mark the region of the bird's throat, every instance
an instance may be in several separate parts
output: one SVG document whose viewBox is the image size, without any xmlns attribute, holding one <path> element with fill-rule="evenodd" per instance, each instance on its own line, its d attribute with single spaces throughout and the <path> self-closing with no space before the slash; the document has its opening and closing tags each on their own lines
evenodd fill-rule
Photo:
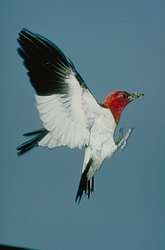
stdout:
<svg viewBox="0 0 165 250">
<path fill-rule="evenodd" d="M 124 108 L 124 106 L 120 105 L 119 102 L 115 102 L 113 99 L 113 102 L 109 102 L 109 100 L 107 103 L 106 99 L 103 104 L 104 104 L 106 108 L 110 109 L 111 113 L 112 113 L 116 123 L 116 125 L 118 125 L 120 118 L 122 112 Z"/>
</svg>

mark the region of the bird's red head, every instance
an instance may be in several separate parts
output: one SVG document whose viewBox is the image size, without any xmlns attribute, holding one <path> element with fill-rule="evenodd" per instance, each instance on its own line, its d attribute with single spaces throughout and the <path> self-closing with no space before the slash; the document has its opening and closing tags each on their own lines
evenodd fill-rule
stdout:
<svg viewBox="0 0 165 250">
<path fill-rule="evenodd" d="M 134 94 L 131 94 L 125 91 L 117 91 L 113 92 L 108 95 L 103 103 L 105 107 L 110 109 L 114 117 L 116 124 L 118 124 L 120 117 L 121 114 L 123 110 L 126 106 L 126 105 L 130 103 L 133 99 L 138 98 L 143 96 L 143 94 L 139 94 L 135 92 Z"/>
</svg>

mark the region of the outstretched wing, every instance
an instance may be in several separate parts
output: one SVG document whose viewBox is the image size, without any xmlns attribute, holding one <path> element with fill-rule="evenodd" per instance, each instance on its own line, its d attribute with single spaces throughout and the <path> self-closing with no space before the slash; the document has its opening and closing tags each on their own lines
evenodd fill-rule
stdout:
<svg viewBox="0 0 165 250">
<path fill-rule="evenodd" d="M 36 92 L 37 107 L 39 111 L 41 120 L 42 120 L 45 128 L 50 132 L 40 141 L 39 145 L 43 146 L 54 147 L 64 145 L 66 145 L 72 148 L 77 147 L 81 148 L 84 145 L 88 145 L 90 130 L 93 125 L 95 117 L 101 115 L 102 107 L 97 103 L 81 77 L 76 70 L 71 60 L 66 57 L 65 56 L 58 47 L 44 37 L 34 34 L 24 29 L 19 34 L 18 41 L 20 45 L 18 52 L 24 60 L 24 64 L 28 71 L 30 81 Z"/>
</svg>

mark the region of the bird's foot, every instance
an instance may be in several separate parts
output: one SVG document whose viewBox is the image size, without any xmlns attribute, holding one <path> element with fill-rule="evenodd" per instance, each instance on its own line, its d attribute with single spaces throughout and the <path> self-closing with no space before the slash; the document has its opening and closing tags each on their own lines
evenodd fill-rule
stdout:
<svg viewBox="0 0 165 250">
<path fill-rule="evenodd" d="M 121 141 L 123 137 L 123 130 L 125 129 L 121 128 L 120 128 L 119 132 L 119 136 L 116 142 L 115 142 L 117 146 L 118 146 L 118 145 Z"/>
<path fill-rule="evenodd" d="M 119 149 L 120 147 L 121 151 L 123 151 L 127 144 L 127 141 L 131 134 L 134 128 L 130 128 L 126 134 L 124 138 L 123 137 L 123 128 L 120 128 L 119 133 L 119 137 L 117 141 L 116 142 L 117 148 Z"/>
</svg>

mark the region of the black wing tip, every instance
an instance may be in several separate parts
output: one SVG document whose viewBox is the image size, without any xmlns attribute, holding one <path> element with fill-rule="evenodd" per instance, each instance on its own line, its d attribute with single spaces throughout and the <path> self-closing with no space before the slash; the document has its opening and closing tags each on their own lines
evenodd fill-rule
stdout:
<svg viewBox="0 0 165 250">
<path fill-rule="evenodd" d="M 23 36 L 25 35 L 36 36 L 40 36 L 38 34 L 34 33 L 28 29 L 26 28 L 22 28 L 20 32 L 18 32 L 19 37 L 23 35 Z M 19 41 L 19 38 L 18 39 Z"/>
<path fill-rule="evenodd" d="M 18 34 L 25 32 L 27 33 L 31 33 L 31 31 L 30 30 L 26 28 L 22 28 L 20 32 Z"/>
<path fill-rule="evenodd" d="M 26 143 L 22 144 L 18 147 L 16 148 L 17 152 L 18 157 L 19 156 L 25 153 L 34 147 L 37 146 L 37 143 L 34 144 L 33 142 L 29 143 L 28 144 Z"/>
<path fill-rule="evenodd" d="M 30 140 L 27 140 L 29 141 L 23 143 L 16 148 L 17 152 L 18 157 L 19 156 L 23 154 L 28 151 L 34 147 L 38 146 L 38 142 L 44 138 L 49 132 L 49 131 L 43 128 L 44 129 L 41 129 L 34 131 L 23 134 L 25 136 L 31 136 L 36 135 L 35 137 Z"/>
<path fill-rule="evenodd" d="M 18 32 L 18 36 L 17 40 L 20 45 L 21 41 L 21 37 L 23 37 L 32 36 L 37 35 L 25 28 L 22 28 L 20 32 Z"/>
<path fill-rule="evenodd" d="M 28 29 L 24 28 L 23 27 L 19 33 L 18 31 L 18 34 L 19 36 L 24 33 L 29 33 L 30 31 Z"/>
<path fill-rule="evenodd" d="M 38 134 L 40 134 L 46 131 L 46 129 L 45 128 L 41 128 L 43 129 L 39 129 L 34 131 L 24 133 L 23 136 L 30 136 Z"/>
</svg>

